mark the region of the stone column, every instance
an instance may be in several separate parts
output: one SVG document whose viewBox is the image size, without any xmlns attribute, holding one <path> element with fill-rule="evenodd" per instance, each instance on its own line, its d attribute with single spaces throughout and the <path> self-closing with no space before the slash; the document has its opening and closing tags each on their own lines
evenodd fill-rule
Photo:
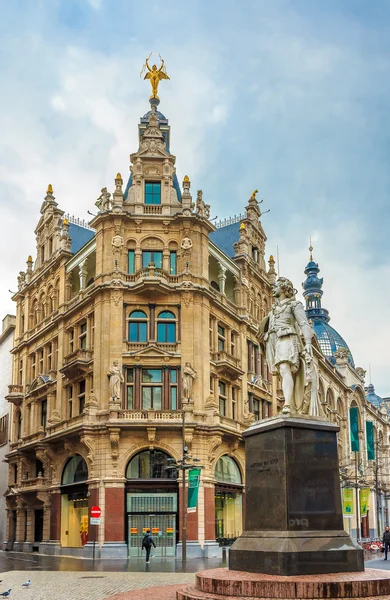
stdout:
<svg viewBox="0 0 390 600">
<path fill-rule="evenodd" d="M 87 267 L 88 259 L 85 259 L 79 266 L 79 272 L 80 286 L 80 290 L 85 288 L 86 287 L 87 279 Z"/>
<path fill-rule="evenodd" d="M 27 508 L 27 517 L 26 538 L 25 542 L 28 543 L 29 547 L 33 543 L 34 539 L 35 511 L 31 508 Z M 24 549 L 27 550 L 27 548 Z"/>
<path fill-rule="evenodd" d="M 134 255 L 135 253 L 135 273 L 142 268 L 142 253 L 141 249 L 136 249 Z"/>
<path fill-rule="evenodd" d="M 26 509 L 24 503 L 19 499 L 17 500 L 16 521 L 16 532 L 14 548 L 15 551 L 23 551 L 23 544 L 25 540 L 25 533 L 26 513 Z"/>
<path fill-rule="evenodd" d="M 221 262 L 218 262 L 218 281 L 221 294 L 225 294 L 226 271 L 227 270 Z"/>
</svg>

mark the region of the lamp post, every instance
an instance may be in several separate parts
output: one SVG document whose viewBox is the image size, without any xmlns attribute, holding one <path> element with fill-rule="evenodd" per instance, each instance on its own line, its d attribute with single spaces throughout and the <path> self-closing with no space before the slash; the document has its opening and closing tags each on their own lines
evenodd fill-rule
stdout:
<svg viewBox="0 0 390 600">
<path fill-rule="evenodd" d="M 178 470 L 182 471 L 182 562 L 186 562 L 187 556 L 186 557 L 187 534 L 187 516 L 188 504 L 186 471 L 194 468 L 201 469 L 205 467 L 199 465 L 200 459 L 192 457 L 188 452 L 188 448 L 185 441 L 185 413 L 184 402 L 183 400 L 182 415 L 182 458 L 176 461 L 172 458 L 168 459 L 170 464 L 164 468 L 167 470 Z"/>
</svg>

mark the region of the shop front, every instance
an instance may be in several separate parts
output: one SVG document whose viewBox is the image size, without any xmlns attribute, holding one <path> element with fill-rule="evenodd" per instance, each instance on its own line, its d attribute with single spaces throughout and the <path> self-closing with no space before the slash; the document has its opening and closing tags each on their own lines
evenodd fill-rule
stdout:
<svg viewBox="0 0 390 600">
<path fill-rule="evenodd" d="M 231 458 L 225 455 L 218 460 L 215 471 L 215 536 L 217 541 L 222 545 L 230 545 L 242 533 L 243 523 L 243 497 L 242 492 L 243 488 L 241 474 L 237 463 Z"/>
<path fill-rule="evenodd" d="M 156 545 L 153 555 L 162 557 L 175 556 L 178 533 L 178 497 L 177 476 L 174 471 L 165 469 L 169 464 L 170 457 L 167 453 L 156 450 L 146 450 L 133 457 L 126 468 L 126 521 L 128 545 L 128 556 L 133 557 L 138 557 L 142 555 L 142 539 L 149 528 Z"/>
<path fill-rule="evenodd" d="M 85 460 L 79 455 L 73 455 L 67 462 L 63 471 L 61 486 L 61 547 L 72 548 L 82 548 L 88 543 L 88 484 L 86 483 L 88 479 L 88 469 Z"/>
</svg>

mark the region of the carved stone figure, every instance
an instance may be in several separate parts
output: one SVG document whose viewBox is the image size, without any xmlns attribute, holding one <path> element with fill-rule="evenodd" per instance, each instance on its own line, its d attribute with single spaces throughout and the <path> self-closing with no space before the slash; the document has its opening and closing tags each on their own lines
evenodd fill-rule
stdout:
<svg viewBox="0 0 390 600">
<path fill-rule="evenodd" d="M 308 322 L 303 304 L 295 299 L 295 291 L 291 282 L 285 278 L 279 278 L 274 286 L 273 295 L 276 299 L 276 303 L 269 314 L 261 323 L 259 329 L 259 340 L 266 343 L 266 357 L 268 366 L 273 375 L 281 375 L 285 403 L 282 410 L 282 414 L 287 415 L 307 413 L 312 416 L 320 416 L 321 412 L 318 394 L 318 380 L 313 359 L 311 339 L 313 332 Z M 304 407 L 304 387 L 309 379 L 311 383 L 311 394 L 309 408 Z M 304 339 L 303 347 L 300 336 L 301 332 Z"/>
<path fill-rule="evenodd" d="M 192 398 L 192 394 L 193 382 L 196 377 L 197 373 L 191 366 L 191 362 L 186 362 L 183 371 L 182 383 L 183 393 L 183 397 L 188 399 Z"/>
<path fill-rule="evenodd" d="M 101 189 L 101 194 L 95 203 L 100 213 L 101 212 L 110 210 L 111 204 L 110 197 L 111 199 L 111 194 L 108 192 L 106 187 L 105 187 Z"/>
<path fill-rule="evenodd" d="M 124 382 L 124 379 L 122 371 L 118 364 L 118 361 L 115 360 L 109 370 L 108 375 L 110 379 L 109 386 L 110 384 L 110 396 L 113 402 L 120 402 L 121 398 L 121 386 Z"/>
</svg>

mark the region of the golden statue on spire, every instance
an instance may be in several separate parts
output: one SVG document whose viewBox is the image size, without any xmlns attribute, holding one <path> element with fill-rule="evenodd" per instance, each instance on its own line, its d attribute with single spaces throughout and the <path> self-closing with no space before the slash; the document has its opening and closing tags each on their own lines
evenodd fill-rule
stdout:
<svg viewBox="0 0 390 600">
<path fill-rule="evenodd" d="M 148 71 L 145 75 L 144 79 L 149 79 L 152 87 L 152 94 L 149 99 L 155 99 L 160 100 L 157 94 L 159 82 L 163 79 L 170 79 L 166 71 L 164 60 L 162 58 L 160 54 L 161 65 L 158 70 L 155 64 L 150 68 L 149 64 L 149 60 L 152 53 L 150 53 L 149 57 L 146 58 L 146 62 L 143 66 L 140 76 L 143 74 L 146 69 L 148 69 Z"/>
</svg>

